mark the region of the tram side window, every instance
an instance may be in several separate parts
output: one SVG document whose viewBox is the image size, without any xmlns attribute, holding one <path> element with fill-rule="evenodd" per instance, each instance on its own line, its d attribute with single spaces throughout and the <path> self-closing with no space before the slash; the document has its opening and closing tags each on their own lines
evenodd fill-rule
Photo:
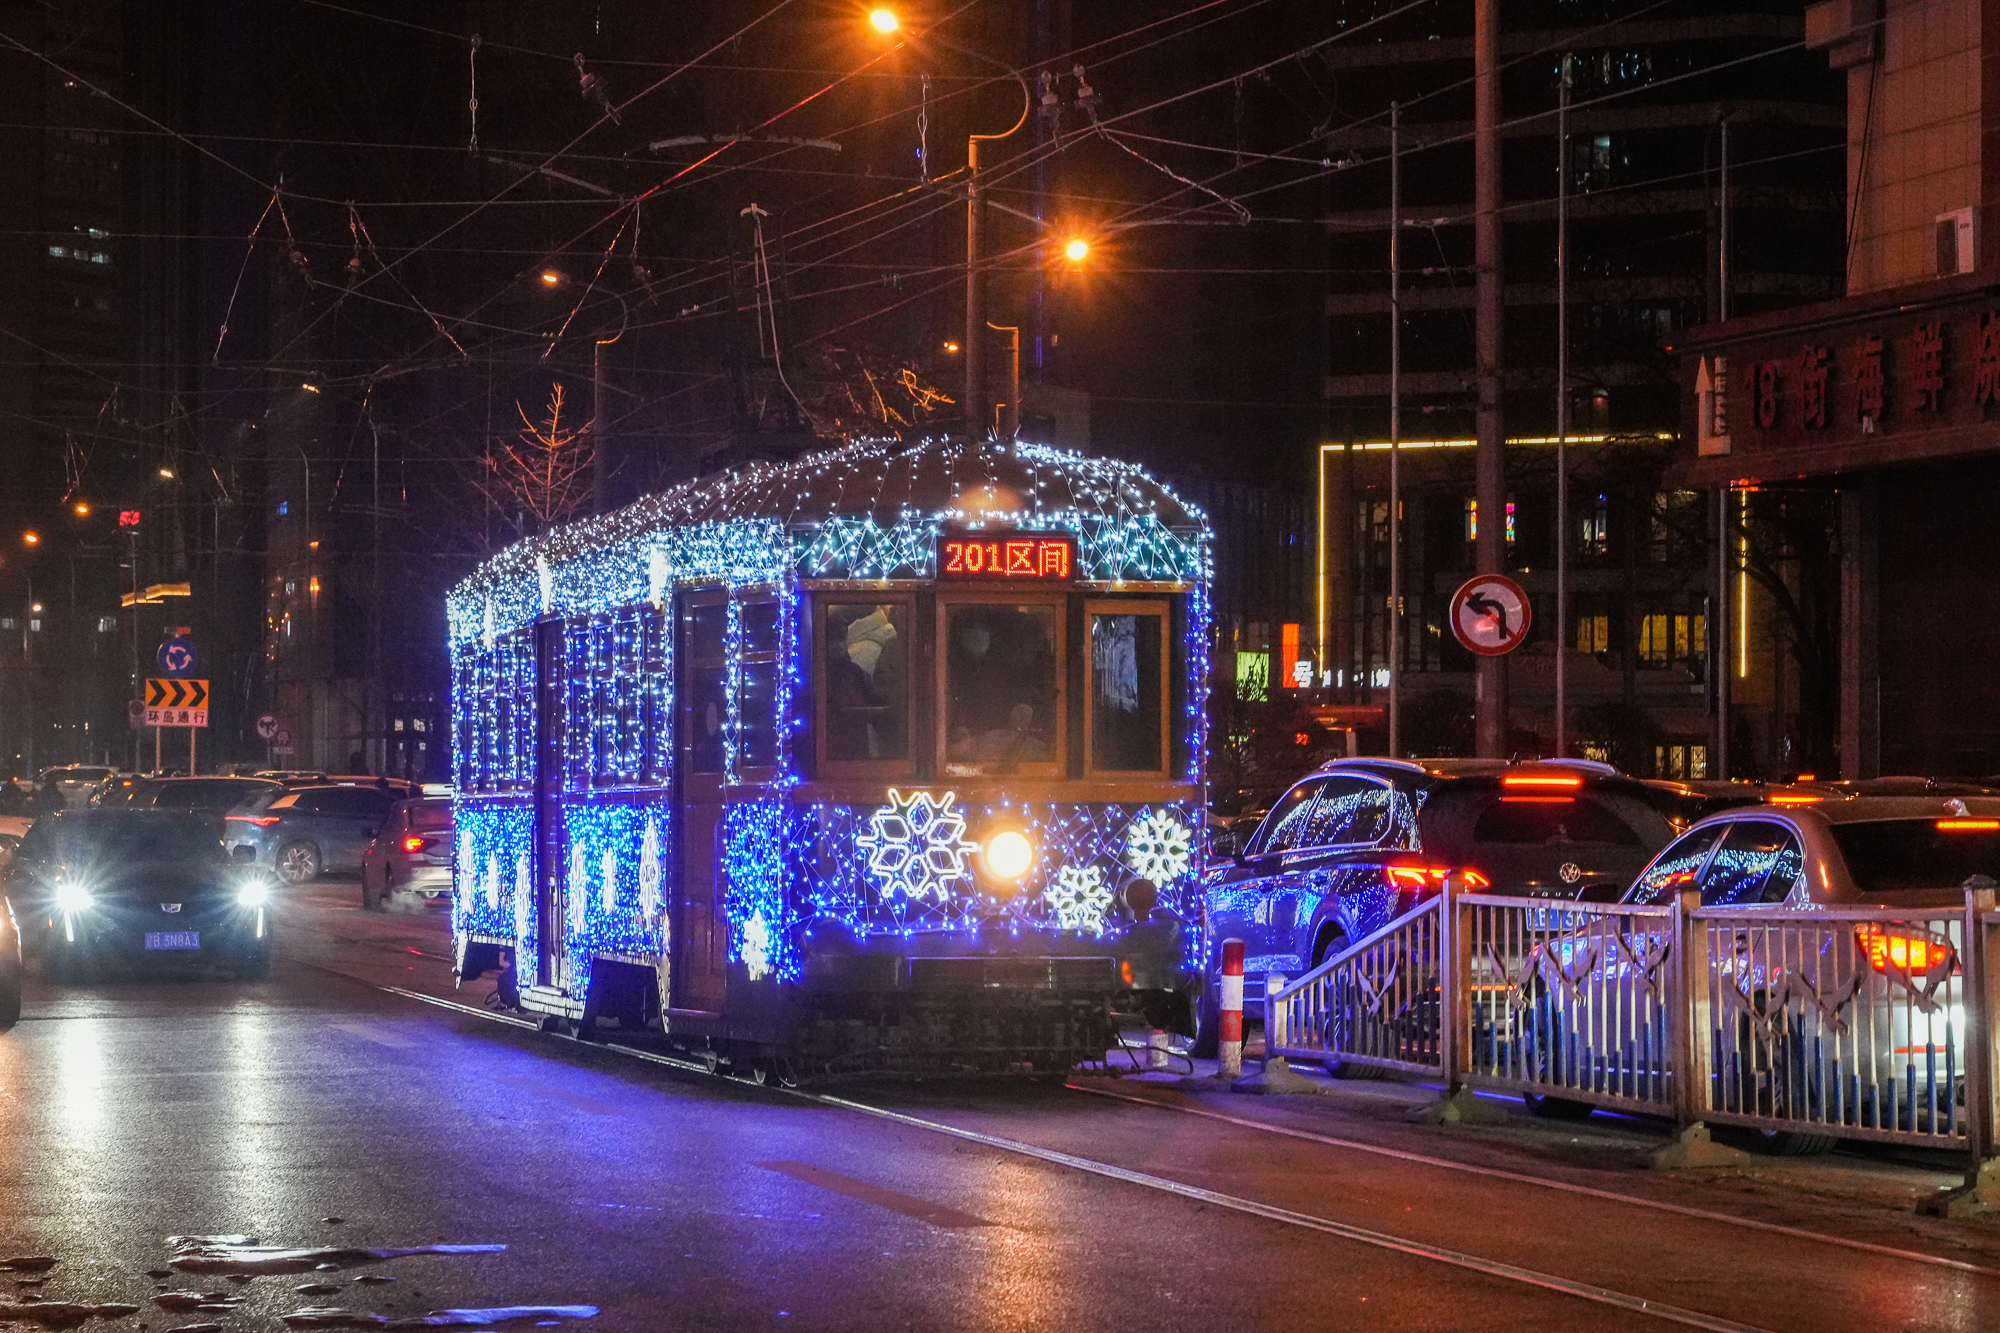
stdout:
<svg viewBox="0 0 2000 1333">
<path fill-rule="evenodd" d="M 908 759 L 908 617 L 905 603 L 836 602 L 823 605 L 821 626 L 822 722 L 824 756 L 829 762 L 904 761 Z"/>
<path fill-rule="evenodd" d="M 1089 701 L 1091 769 L 1100 772 L 1155 773 L 1164 770 L 1166 725 L 1165 608 L 1157 605 L 1144 608 L 1111 605 L 1089 607 L 1091 683 Z"/>
<path fill-rule="evenodd" d="M 685 656 L 683 680 L 685 687 L 682 709 L 684 744 L 692 773 L 722 774 L 725 766 L 728 701 L 725 643 L 727 606 L 719 601 L 691 603 L 682 610 L 681 647 Z"/>
<path fill-rule="evenodd" d="M 738 687 L 738 769 L 767 769 L 776 765 L 776 679 L 779 642 L 779 604 L 774 600 L 745 601 L 739 608 L 742 649 Z"/>
<path fill-rule="evenodd" d="M 641 779 L 645 734 L 644 730 L 646 638 L 650 613 L 628 609 L 610 617 L 596 618 L 573 634 L 572 678 L 584 696 L 577 701 L 587 707 L 587 728 L 578 728 L 578 740 L 588 745 L 585 752 L 575 757 L 587 773 L 590 786 L 601 787 L 633 783 Z"/>
<path fill-rule="evenodd" d="M 1053 604 L 1011 604 L 949 603 L 943 609 L 945 624 L 944 738 L 947 771 L 955 774 L 1014 773 L 1026 766 L 1052 764 L 1060 753 L 1059 608 Z"/>
</svg>

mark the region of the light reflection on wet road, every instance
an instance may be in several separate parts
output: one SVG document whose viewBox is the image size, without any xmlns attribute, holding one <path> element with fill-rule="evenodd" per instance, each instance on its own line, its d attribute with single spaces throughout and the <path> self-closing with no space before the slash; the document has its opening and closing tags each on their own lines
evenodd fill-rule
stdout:
<svg viewBox="0 0 2000 1333">
<path fill-rule="evenodd" d="M 292 914 L 271 981 L 116 981 L 69 992 L 34 985 L 25 1022 L 0 1042 L 0 1253 L 59 1256 L 41 1292 L 51 1300 L 150 1302 L 171 1234 L 249 1233 L 277 1245 L 505 1244 L 505 1253 L 409 1256 L 369 1266 L 393 1284 L 356 1284 L 356 1270 L 248 1280 L 225 1327 L 277 1329 L 276 1314 L 310 1304 L 406 1315 L 440 1307 L 596 1304 L 589 1330 L 803 1329 L 1666 1328 L 1677 1325 L 1514 1281 L 773 1092 L 675 1072 L 390 996 L 376 986 L 439 987 L 437 952 L 433 920 L 364 918 L 331 888 Z M 1045 1086 L 843 1089 L 844 1096 L 1270 1205 L 1581 1279 L 1761 1328 L 1979 1328 L 2000 1322 L 2000 1280 L 1803 1243 L 1354 1154 Z M 294 1289 L 315 1279 L 338 1290 L 307 1298 Z M 149 1305 L 152 1328 L 181 1322 Z M 0 1300 L 18 1294 L 0 1273 Z"/>
</svg>

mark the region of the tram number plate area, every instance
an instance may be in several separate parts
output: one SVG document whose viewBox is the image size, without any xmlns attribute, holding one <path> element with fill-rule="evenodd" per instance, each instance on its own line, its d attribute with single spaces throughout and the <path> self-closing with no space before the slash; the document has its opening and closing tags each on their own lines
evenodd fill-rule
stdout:
<svg viewBox="0 0 2000 1333">
<path fill-rule="evenodd" d="M 995 532 L 971 534 L 950 534 L 939 536 L 936 569 L 941 580 L 969 579 L 1043 583 L 1068 582 L 1074 578 L 1076 545 L 1073 537 L 1040 533 Z"/>
<path fill-rule="evenodd" d="M 178 932 L 146 932 L 144 942 L 144 948 L 149 951 L 176 951 L 197 950 L 201 947 L 199 931 L 180 931 Z"/>
</svg>

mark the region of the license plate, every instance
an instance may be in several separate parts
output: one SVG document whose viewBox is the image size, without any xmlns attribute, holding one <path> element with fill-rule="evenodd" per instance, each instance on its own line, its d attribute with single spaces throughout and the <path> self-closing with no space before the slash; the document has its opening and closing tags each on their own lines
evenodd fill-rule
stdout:
<svg viewBox="0 0 2000 1333">
<path fill-rule="evenodd" d="M 182 931 L 180 932 L 149 932 L 145 934 L 144 946 L 147 951 L 168 950 L 197 950 L 201 947 L 199 931 Z"/>
</svg>

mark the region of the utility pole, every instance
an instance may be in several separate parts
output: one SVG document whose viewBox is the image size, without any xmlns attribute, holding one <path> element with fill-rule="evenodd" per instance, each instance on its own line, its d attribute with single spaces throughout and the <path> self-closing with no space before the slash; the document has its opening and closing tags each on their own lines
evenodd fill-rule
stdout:
<svg viewBox="0 0 2000 1333">
<path fill-rule="evenodd" d="M 1390 201 L 1389 272 L 1391 318 L 1389 424 L 1390 448 L 1389 521 L 1389 590 L 1387 621 L 1390 630 L 1387 657 L 1389 680 L 1388 705 L 1388 748 L 1391 757 L 1400 757 L 1400 686 L 1403 631 L 1400 544 L 1400 380 L 1401 370 L 1400 253 L 1400 103 L 1392 102 L 1390 110 Z"/>
<path fill-rule="evenodd" d="M 1569 425 L 1567 282 L 1567 205 L 1569 161 L 1568 116 L 1571 87 L 1571 58 L 1566 53 L 1562 60 L 1559 87 L 1556 263 L 1557 273 L 1557 402 L 1555 713 L 1555 752 L 1558 757 L 1568 756 L 1567 704 L 1567 661 L 1571 631 L 1568 598 L 1568 549 L 1571 538 L 1568 507 L 1567 436 Z"/>
<path fill-rule="evenodd" d="M 979 439 L 992 411 L 985 358 L 985 334 L 987 326 L 983 275 L 981 270 L 983 201 L 978 148 L 982 141 L 996 141 L 1010 137 L 1026 123 L 1033 100 L 1026 79 L 1020 72 L 1002 64 L 1021 86 L 1024 101 L 1018 121 L 1002 134 L 968 135 L 967 170 L 967 189 L 965 331 L 961 354 L 965 357 L 965 413 L 968 438 Z"/>
<path fill-rule="evenodd" d="M 1503 427 L 1501 369 L 1503 356 L 1502 257 L 1500 150 L 1499 0 L 1474 0 L 1475 167 L 1475 351 L 1477 390 L 1476 421 L 1476 573 L 1505 575 L 1505 449 Z M 1481 757 L 1504 757 L 1507 752 L 1508 721 L 1505 658 L 1481 655 L 1477 663 L 1475 749 Z"/>
<path fill-rule="evenodd" d="M 1717 582 L 1712 611 L 1716 623 L 1712 637 L 1717 647 L 1715 669 L 1717 721 L 1714 777 L 1727 780 L 1731 775 L 1730 750 L 1731 712 L 1730 666 L 1731 653 L 1729 580 L 1731 560 L 1730 555 L 1729 488 L 1725 483 L 1716 489 Z M 1718 318 L 1725 321 L 1729 316 L 1729 122 L 1725 115 L 1720 122 L 1719 234 L 1718 263 Z"/>
</svg>

